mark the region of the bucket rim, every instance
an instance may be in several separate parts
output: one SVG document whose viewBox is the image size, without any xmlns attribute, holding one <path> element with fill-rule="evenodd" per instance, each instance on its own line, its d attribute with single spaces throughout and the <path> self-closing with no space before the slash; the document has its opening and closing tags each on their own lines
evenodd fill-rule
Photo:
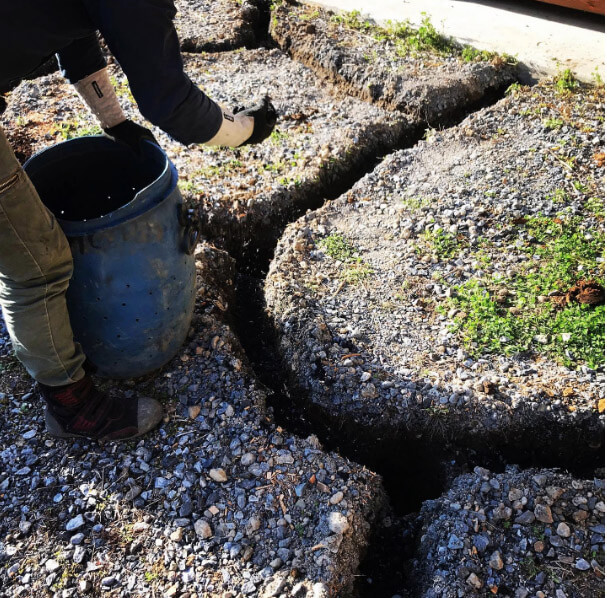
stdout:
<svg viewBox="0 0 607 598">
<path fill-rule="evenodd" d="M 72 237 L 84 236 L 113 227 L 133 219 L 165 200 L 176 188 L 178 179 L 177 170 L 164 151 L 160 146 L 148 140 L 143 140 L 141 152 L 159 157 L 164 162 L 159 176 L 137 192 L 130 201 L 109 213 L 98 217 L 84 220 L 66 220 L 55 215 L 57 221 L 67 236 Z M 88 135 L 64 141 L 42 149 L 31 156 L 23 166 L 24 170 L 35 168 L 36 161 L 49 153 L 59 151 L 68 144 L 73 149 L 76 145 L 86 143 L 89 148 L 91 144 L 100 140 L 104 146 L 111 147 L 107 144 L 119 144 L 104 135 Z"/>
</svg>

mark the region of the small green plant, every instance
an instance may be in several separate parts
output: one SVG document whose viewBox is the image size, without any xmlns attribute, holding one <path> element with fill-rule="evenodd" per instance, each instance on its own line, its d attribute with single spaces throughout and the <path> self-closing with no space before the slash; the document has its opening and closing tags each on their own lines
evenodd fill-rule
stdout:
<svg viewBox="0 0 607 598">
<path fill-rule="evenodd" d="M 496 55 L 495 53 L 483 50 L 481 51 L 474 48 L 470 46 L 464 46 L 461 52 L 462 59 L 466 62 L 470 62 L 491 61 Z"/>
<path fill-rule="evenodd" d="M 178 180 L 178 188 L 184 193 L 195 195 L 200 195 L 203 191 L 202 187 L 192 181 L 188 180 Z"/>
<path fill-rule="evenodd" d="M 575 78 L 571 70 L 568 68 L 563 71 L 559 71 L 555 77 L 554 80 L 555 85 L 559 93 L 566 93 L 570 92 L 579 87 L 579 82 Z"/>
<path fill-rule="evenodd" d="M 415 29 L 409 21 L 388 21 L 381 27 L 374 25 L 367 21 L 361 19 L 359 11 L 354 11 L 345 15 L 334 17 L 334 21 L 371 35 L 378 41 L 390 43 L 393 47 L 396 55 L 403 57 L 419 54 L 421 52 L 427 52 L 442 55 L 459 52 L 451 39 L 440 34 L 431 22 L 429 16 L 423 11 L 420 28 Z"/>
<path fill-rule="evenodd" d="M 338 234 L 333 234 L 320 240 L 319 245 L 327 254 L 334 259 L 344 262 L 347 262 L 353 259 L 358 250 L 355 246 L 350 243 L 346 238 Z"/>
<path fill-rule="evenodd" d="M 358 283 L 365 279 L 374 271 L 357 255 L 359 250 L 344 237 L 338 234 L 333 234 L 320 240 L 318 244 L 330 257 L 344 263 L 347 267 L 340 273 L 340 278 L 346 282 L 352 284 Z"/>
<path fill-rule="evenodd" d="M 431 22 L 428 14 L 422 11 L 422 23 L 418 30 L 411 38 L 411 45 L 418 50 L 432 49 L 441 53 L 449 51 L 453 48 L 452 42 L 437 31 Z"/>
<path fill-rule="evenodd" d="M 596 86 L 600 87 L 604 87 L 605 83 L 601 74 L 599 71 L 598 66 L 596 66 L 592 74 L 592 78 Z"/>
<path fill-rule="evenodd" d="M 355 262 L 350 264 L 348 268 L 343 271 L 339 277 L 346 282 L 352 284 L 357 284 L 369 277 L 373 273 L 373 269 L 366 264 L 359 258 Z"/>
<path fill-rule="evenodd" d="M 605 214 L 605 204 L 603 198 L 599 197 L 591 197 L 584 203 L 584 209 L 594 215 L 595 217 L 604 218 Z"/>
<path fill-rule="evenodd" d="M 342 25 L 351 29 L 366 31 L 372 28 L 372 24 L 367 20 L 363 19 L 360 10 L 353 10 L 345 13 L 332 16 L 330 21 Z"/>
<path fill-rule="evenodd" d="M 64 122 L 57 123 L 54 127 L 52 133 L 57 134 L 64 140 L 68 140 L 79 137 L 102 134 L 102 130 L 98 125 L 90 124 L 79 119 L 74 121 Z"/>
<path fill-rule="evenodd" d="M 506 95 L 515 95 L 519 93 L 522 89 L 522 85 L 520 83 L 516 82 L 510 85 L 506 90 Z"/>
<path fill-rule="evenodd" d="M 289 137 L 288 133 L 281 131 L 277 129 L 274 129 L 271 134 L 270 137 L 270 141 L 275 145 L 276 145 L 280 144 L 283 140 L 287 140 Z"/>
<path fill-rule="evenodd" d="M 543 126 L 551 130 L 559 129 L 565 124 L 563 120 L 558 118 L 548 118 L 543 121 Z"/>
<path fill-rule="evenodd" d="M 558 188 L 546 195 L 545 198 L 557 204 L 563 204 L 569 201 L 569 195 L 563 188 Z"/>
<path fill-rule="evenodd" d="M 402 199 L 403 204 L 411 211 L 415 211 L 419 210 L 423 207 L 431 205 L 431 200 L 428 198 L 416 196 L 417 197 L 409 197 Z"/>
</svg>

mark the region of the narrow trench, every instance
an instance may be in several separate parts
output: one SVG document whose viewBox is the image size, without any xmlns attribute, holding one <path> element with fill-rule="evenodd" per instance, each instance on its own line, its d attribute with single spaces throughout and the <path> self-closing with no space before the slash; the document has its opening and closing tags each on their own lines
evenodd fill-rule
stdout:
<svg viewBox="0 0 607 598">
<path fill-rule="evenodd" d="M 407 585 L 405 563 L 411 557 L 415 541 L 415 519 L 423 501 L 440 496 L 452 479 L 479 464 L 497 471 L 503 470 L 504 464 L 494 457 L 478 455 L 473 450 L 463 451 L 428 442 L 428 439 L 407 437 L 397 433 L 387 438 L 383 430 L 371 430 L 358 426 L 353 422 L 328 417 L 326 412 L 309 401 L 303 392 L 289 379 L 278 353 L 274 329 L 265 311 L 264 282 L 277 242 L 285 228 L 309 209 L 316 209 L 343 194 L 390 153 L 413 146 L 423 137 L 425 127 L 420 127 L 410 139 L 400 147 L 395 147 L 340 179 L 340 184 L 324 194 L 310 197 L 306 205 L 284 217 L 282 221 L 247 241 L 246 250 L 230 248 L 237 262 L 235 304 L 229 313 L 233 324 L 257 377 L 268 389 L 268 405 L 273 412 L 276 423 L 293 434 L 303 437 L 315 434 L 326 448 L 363 465 L 382 476 L 383 484 L 390 501 L 390 510 L 380 518 L 356 579 L 355 592 L 359 598 L 382 598 L 400 594 Z M 452 119 L 448 124 L 452 125 L 484 106 L 494 103 L 504 96 L 496 94 Z"/>
<path fill-rule="evenodd" d="M 308 400 L 306 395 L 289 376 L 277 350 L 277 339 L 272 323 L 265 311 L 264 282 L 277 243 L 285 228 L 309 210 L 314 210 L 343 194 L 390 153 L 412 147 L 423 138 L 426 126 L 421 126 L 397 147 L 386 148 L 362 167 L 359 163 L 332 188 L 311 195 L 306 203 L 243 240 L 227 240 L 228 249 L 237 262 L 235 301 L 228 314 L 257 377 L 268 389 L 268 406 L 273 413 L 275 422 L 290 433 L 302 437 L 316 435 L 326 449 L 356 462 L 381 475 L 390 502 L 388 511 L 378 517 L 366 554 L 360 565 L 355 585 L 355 597 L 360 598 L 390 598 L 396 595 L 410 597 L 417 595 L 415 581 L 407 570 L 407 562 L 412 558 L 418 531 L 417 515 L 424 501 L 439 497 L 457 476 L 479 465 L 501 473 L 508 462 L 523 466 L 561 467 L 582 475 L 591 475 L 601 462 L 601 451 L 568 458 L 570 447 L 577 449 L 582 444 L 580 439 L 568 438 L 560 453 L 546 451 L 538 454 L 522 440 L 528 431 L 522 431 L 516 444 L 509 438 L 496 447 L 465 447 L 447 446 L 430 438 L 414 437 L 394 431 L 387 435 L 385 430 L 364 428 L 349 420 L 329 417 L 325 411 Z M 483 100 L 441 123 L 427 123 L 432 127 L 443 128 L 457 124 L 467 116 L 502 99 L 503 89 L 486 96 Z M 269 11 L 256 31 L 259 47 L 273 46 L 267 38 Z M 558 442 L 568 432 L 556 429 L 546 443 Z"/>
</svg>

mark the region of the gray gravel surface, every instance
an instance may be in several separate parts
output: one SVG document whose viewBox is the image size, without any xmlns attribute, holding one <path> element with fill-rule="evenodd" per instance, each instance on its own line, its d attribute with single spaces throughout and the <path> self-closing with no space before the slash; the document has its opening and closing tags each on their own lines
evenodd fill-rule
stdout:
<svg viewBox="0 0 607 598">
<path fill-rule="evenodd" d="M 449 131 L 428 131 L 425 143 L 392 155 L 339 200 L 291 225 L 281 242 L 266 285 L 266 297 L 293 380 L 321 408 L 330 422 L 352 418 L 379 438 L 404 429 L 493 451 L 495 439 L 505 438 L 518 456 L 530 447 L 574 462 L 592 461 L 602 440 L 604 403 L 602 366 L 587 362 L 583 329 L 556 339 L 537 335 L 525 353 L 506 350 L 511 339 L 501 340 L 504 352 L 480 352 L 454 326 L 468 315 L 451 304 L 463 282 L 477 284 L 505 308 L 516 308 L 507 284 L 486 282 L 495 273 L 514 281 L 526 269 L 540 273 L 546 256 L 525 251 L 535 241 L 529 218 L 549 226 L 574 223 L 590 243 L 604 226 L 600 208 L 604 171 L 602 94 L 585 89 L 566 95 L 544 86 L 520 91 Z M 137 442 L 110 444 L 53 440 L 45 436 L 41 403 L 31 382 L 13 356 L 5 328 L 1 327 L 0 432 L 0 596 L 113 596 L 350 596 L 360 560 L 387 502 L 378 475 L 322 448 L 315 436 L 301 439 L 278 427 L 232 328 L 234 260 L 213 245 L 201 245 L 196 253 L 199 272 L 197 308 L 188 340 L 176 358 L 156 375 L 129 382 L 104 382 L 109 392 L 155 397 L 164 403 L 167 415 L 160 429 Z M 184 56 L 186 70 L 210 96 L 228 106 L 248 106 L 268 92 L 281 114 L 276 133 L 262 145 L 237 149 L 183 148 L 158 130 L 154 131 L 181 174 L 180 189 L 188 201 L 203 208 L 207 236 L 241 257 L 262 236 L 271 241 L 289 218 L 342 189 L 377 158 L 411 140 L 432 121 L 449 122 L 511 81 L 513 72 L 502 60 L 464 64 L 454 52 L 400 54 L 392 40 L 382 41 L 321 11 L 306 12 L 290 3 L 272 14 L 272 36 L 290 54 L 266 49 Z M 461 586 L 461 560 L 447 557 L 439 568 L 425 562 L 425 554 L 439 554 L 446 528 L 452 552 L 471 547 L 463 519 L 467 501 L 459 510 L 442 498 L 425 506 L 417 576 L 420 587 L 482 596 L 502 558 L 501 595 L 523 598 L 518 586 L 556 598 L 569 597 L 572 578 L 585 598 L 593 595 L 601 511 L 600 485 L 543 472 L 492 474 L 480 471 L 458 481 L 450 493 L 468 492 L 470 508 L 489 517 L 485 533 L 497 548 L 475 560 Z M 73 91 L 57 74 L 23 83 L 8 96 L 9 108 L 0 120 L 21 160 L 53 143 L 99 130 Z M 197 51 L 250 45 L 262 4 L 180 0 L 177 24 L 182 39 Z M 501 527 L 509 533 L 499 536 L 493 517 L 517 509 L 504 488 L 521 488 L 530 505 L 559 499 L 549 485 L 585 495 L 553 508 L 554 525 L 546 524 L 543 538 L 566 537 L 568 550 L 534 551 L 532 563 L 547 575 L 528 583 L 517 539 L 529 537 L 526 520 Z M 110 65 L 126 114 L 143 125 L 120 69 Z M 602 256 L 591 252 L 579 273 L 601 279 Z M 555 342 L 568 343 L 567 363 L 554 357 Z M 537 304 L 572 296 L 563 287 Z M 558 588 L 552 576 L 560 565 L 568 567 Z M 327 240 L 332 237 L 345 252 L 339 260 Z M 527 481 L 530 475 L 546 475 L 550 484 Z"/>
<path fill-rule="evenodd" d="M 177 357 L 155 376 L 128 382 L 104 382 L 104 386 L 127 397 L 152 396 L 165 403 L 166 417 L 160 428 L 138 441 L 101 444 L 84 440 L 66 441 L 51 439 L 44 432 L 42 404 L 23 369 L 15 363 L 2 375 L 0 395 L 0 454 L 3 464 L 0 480 L 0 596 L 54 596 L 58 598 L 80 595 L 149 596 L 311 596 L 348 595 L 374 519 L 386 500 L 378 477 L 359 465 L 323 451 L 316 437 L 296 438 L 275 425 L 265 407 L 265 392 L 255 381 L 234 335 L 223 321 L 230 294 L 230 258 L 209 246 L 199 246 L 197 256 L 199 287 L 196 312 L 188 340 Z"/>
<path fill-rule="evenodd" d="M 313 69 L 318 76 L 350 94 L 393 110 L 398 110 L 429 123 L 439 122 L 443 125 L 475 104 L 500 91 L 515 80 L 515 68 L 504 59 L 496 56 L 483 60 L 468 62 L 462 60 L 459 47 L 440 47 L 440 40 L 435 41 L 436 47 L 417 47 L 400 43 L 395 22 L 393 29 L 378 28 L 354 15 L 337 15 L 318 7 L 289 3 L 279 3 L 272 13 L 270 32 L 273 40 L 292 57 Z"/>
<path fill-rule="evenodd" d="M 291 225 L 279 243 L 266 283 L 266 300 L 279 337 L 279 349 L 296 385 L 331 415 L 386 429 L 425 431 L 444 439 L 465 438 L 468 446 L 503 442 L 506 435 L 519 449 L 527 442 L 551 451 L 540 434 L 568 427 L 580 450 L 592 453 L 592 446 L 602 444 L 604 415 L 604 376 L 600 349 L 592 370 L 583 353 L 591 343 L 584 325 L 547 335 L 540 331 L 532 334 L 524 351 L 499 327 L 479 344 L 485 331 L 496 323 L 474 303 L 456 303 L 473 288 L 480 303 L 489 301 L 507 323 L 526 316 L 527 328 L 534 326 L 539 307 L 552 305 L 549 294 L 558 293 L 562 282 L 550 278 L 552 253 L 544 251 L 539 229 L 557 225 L 557 239 L 568 225 L 589 255 L 575 265 L 582 279 L 603 276 L 601 199 L 604 180 L 602 117 L 603 93 L 590 88 L 563 97 L 550 85 L 518 91 L 452 129 L 434 132 L 412 149 L 394 153 L 342 197 Z M 536 289 L 546 277 L 548 286 L 531 298 L 517 294 L 529 274 Z M 600 343 L 604 306 L 584 307 L 598 319 L 592 343 Z M 563 119 L 556 129 L 546 125 L 552 119 Z M 558 318 L 561 307 L 553 306 L 550 318 Z M 570 449 L 564 444 L 556 450 L 565 456 Z M 463 321 L 472 328 L 457 328 Z M 524 430 L 535 431 L 521 438 Z"/>
<path fill-rule="evenodd" d="M 175 4 L 177 11 L 174 21 L 182 50 L 190 52 L 220 51 L 233 49 L 244 46 L 252 46 L 255 42 L 255 28 L 259 26 L 261 17 L 260 8 L 263 4 L 263 0 L 247 0 L 243 1 L 231 0 L 176 0 Z"/>
<path fill-rule="evenodd" d="M 422 523 L 419 546 L 412 567 L 418 594 L 424 598 L 460 598 L 466 596 L 508 596 L 512 598 L 576 598 L 602 595 L 604 587 L 605 495 L 603 479 L 583 480 L 552 470 L 533 469 L 521 471 L 514 467 L 508 468 L 505 473 L 497 474 L 479 467 L 472 473 L 457 478 L 448 492 L 436 500 L 426 501 L 419 515 Z"/>
</svg>

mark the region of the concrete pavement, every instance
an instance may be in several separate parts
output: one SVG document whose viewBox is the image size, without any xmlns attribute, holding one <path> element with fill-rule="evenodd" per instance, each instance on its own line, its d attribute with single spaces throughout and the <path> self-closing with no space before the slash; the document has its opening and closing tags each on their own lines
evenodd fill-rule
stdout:
<svg viewBox="0 0 607 598">
<path fill-rule="evenodd" d="M 534 1 L 487 0 L 475 2 L 464 0 L 375 0 L 371 3 L 367 0 L 312 0 L 307 3 L 343 11 L 356 10 L 378 22 L 408 20 L 414 25 L 420 25 L 424 12 L 440 32 L 461 42 L 480 49 L 513 55 L 521 62 L 521 77 L 527 82 L 551 76 L 566 68 L 570 68 L 577 78 L 584 81 L 595 80 L 597 72 L 605 80 L 605 50 L 604 17 L 557 7 Z"/>
</svg>

